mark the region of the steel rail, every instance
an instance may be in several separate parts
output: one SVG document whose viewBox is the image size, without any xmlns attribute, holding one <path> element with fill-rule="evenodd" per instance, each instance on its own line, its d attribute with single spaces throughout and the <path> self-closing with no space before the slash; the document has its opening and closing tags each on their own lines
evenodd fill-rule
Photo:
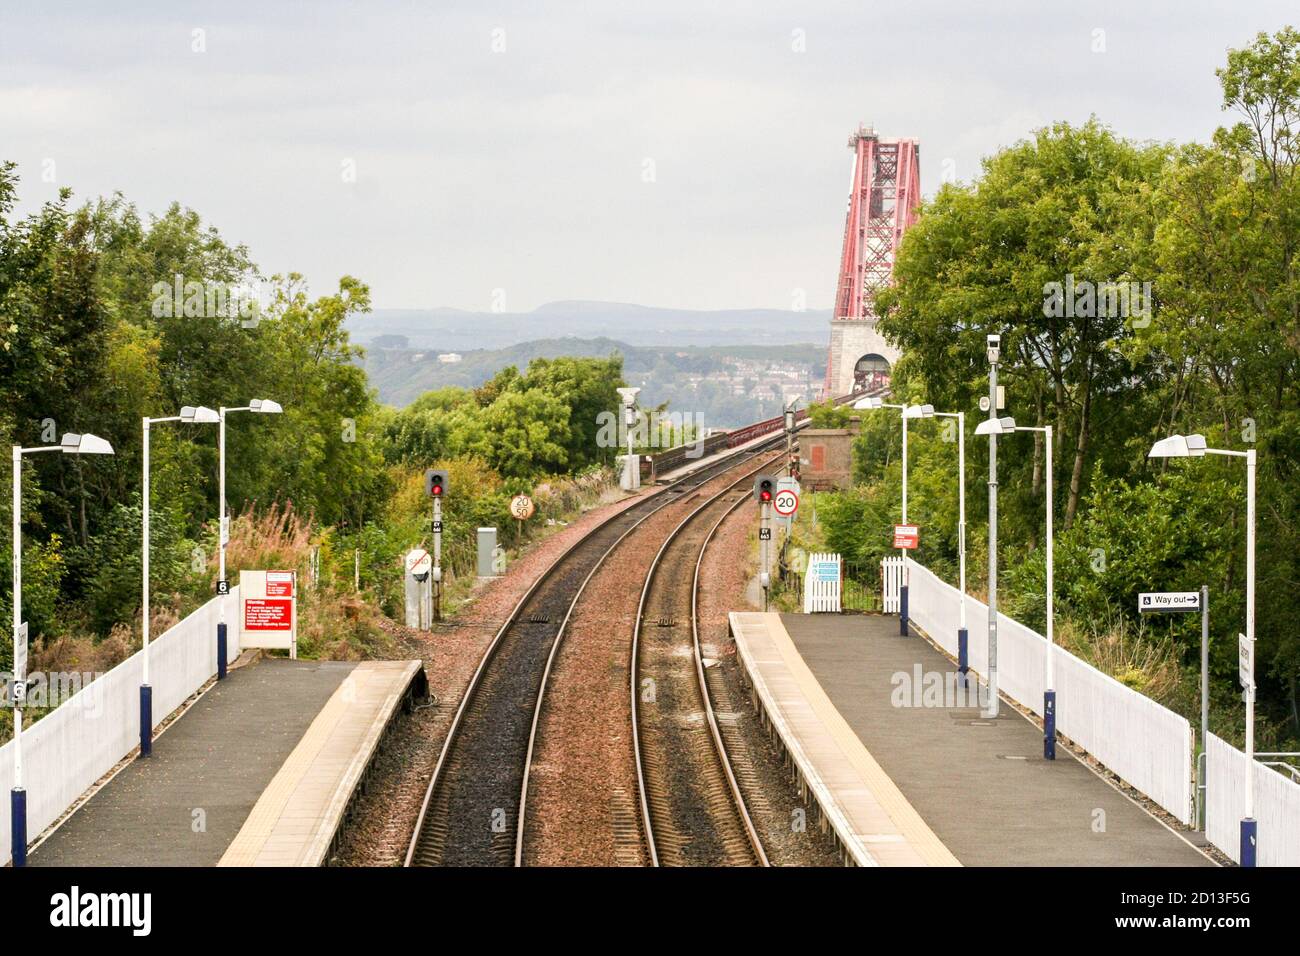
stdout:
<svg viewBox="0 0 1300 956">
<path fill-rule="evenodd" d="M 642 815 L 642 826 L 652 866 L 660 866 L 646 783 L 644 765 L 644 750 L 641 739 L 638 700 L 639 655 L 642 623 L 651 586 L 663 556 L 685 527 L 694 521 L 702 512 L 763 468 L 780 459 L 778 455 L 709 498 L 685 517 L 667 537 L 649 567 L 643 587 L 634 628 L 631 651 L 630 686 L 633 749 L 637 776 L 638 797 Z M 710 531 L 701 549 L 692 584 L 691 608 L 693 647 L 697 677 L 716 753 L 727 780 L 733 803 L 756 857 L 762 866 L 770 865 L 738 784 L 718 728 L 705 681 L 697 627 L 697 601 L 700 561 L 707 543 L 719 523 L 747 500 L 742 498 L 727 510 Z"/>
</svg>

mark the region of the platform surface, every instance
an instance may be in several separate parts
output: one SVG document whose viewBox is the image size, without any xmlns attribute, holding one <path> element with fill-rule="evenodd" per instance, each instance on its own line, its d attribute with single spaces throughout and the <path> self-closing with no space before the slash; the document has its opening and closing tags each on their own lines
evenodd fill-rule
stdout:
<svg viewBox="0 0 1300 956">
<path fill-rule="evenodd" d="M 932 831 L 846 723 L 806 665 L 775 614 L 732 613 L 731 628 L 743 665 L 766 713 L 849 856 L 861 866 L 955 866 L 960 864 Z"/>
<path fill-rule="evenodd" d="M 273 784 L 286 784 L 285 768 L 292 761 L 299 778 L 294 786 L 277 786 L 276 793 L 291 806 L 302 784 L 314 785 L 322 793 L 322 771 L 332 772 L 336 781 L 345 778 L 376 733 L 377 684 L 396 685 L 399 675 L 384 668 L 405 667 L 407 662 L 324 662 L 264 658 L 231 671 L 227 679 L 214 685 L 154 741 L 152 756 L 128 764 L 29 853 L 29 866 L 214 866 L 221 861 Z M 302 766 L 300 747 L 306 739 L 322 760 L 319 767 Z M 330 729 L 318 731 L 323 716 Z M 378 667 L 369 678 L 363 672 Z"/>
<path fill-rule="evenodd" d="M 899 695 L 898 689 L 915 683 L 916 674 L 950 674 L 956 666 L 920 635 L 900 636 L 896 615 L 781 614 L 779 622 L 822 689 L 880 767 L 942 843 L 964 865 L 1135 865 L 1180 866 L 1213 865 L 1202 853 L 1059 746 L 1054 762 L 1043 759 L 1042 731 L 1004 701 L 997 720 L 982 719 L 977 700 L 956 701 L 977 706 L 929 706 L 923 697 Z"/>
<path fill-rule="evenodd" d="M 239 832 L 220 860 L 220 866 L 316 866 L 323 865 L 348 803 L 387 726 L 396 713 L 420 665 L 419 661 L 362 662 L 347 676 L 322 709 L 255 804 Z"/>
</svg>

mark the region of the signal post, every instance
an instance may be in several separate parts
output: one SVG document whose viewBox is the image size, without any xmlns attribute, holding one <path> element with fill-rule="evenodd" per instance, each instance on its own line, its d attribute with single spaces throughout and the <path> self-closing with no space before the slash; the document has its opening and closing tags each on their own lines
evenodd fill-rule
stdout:
<svg viewBox="0 0 1300 956">
<path fill-rule="evenodd" d="M 433 584 L 433 621 L 441 621 L 441 540 L 443 528 L 441 501 L 449 486 L 448 475 L 446 469 L 429 469 L 425 475 L 425 493 L 432 499 L 432 527 L 433 547 L 432 556 L 433 566 L 431 571 Z"/>
<path fill-rule="evenodd" d="M 760 527 L 759 532 L 760 554 L 760 582 L 763 592 L 763 610 L 767 610 L 770 585 L 770 550 L 772 533 L 771 524 L 771 507 L 777 484 L 776 479 L 769 475 L 758 475 L 755 480 L 753 492 L 754 500 L 760 504 Z"/>
</svg>

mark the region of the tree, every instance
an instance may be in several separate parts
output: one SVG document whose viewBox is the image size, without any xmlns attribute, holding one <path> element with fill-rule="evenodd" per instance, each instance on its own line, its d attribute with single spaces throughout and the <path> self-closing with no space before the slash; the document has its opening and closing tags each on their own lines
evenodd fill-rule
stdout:
<svg viewBox="0 0 1300 956">
<path fill-rule="evenodd" d="M 1147 319 L 1143 285 L 1132 269 L 1151 242 L 1155 224 L 1151 194 L 1168 150 L 1122 140 L 1094 119 L 1078 128 L 1061 122 L 985 160 L 983 178 L 969 186 L 947 185 L 923 208 L 920 221 L 905 235 L 894 270 L 896 285 L 880 295 L 881 329 L 908 354 L 908 367 L 926 381 L 928 401 L 970 408 L 984 375 L 985 335 L 995 332 L 1003 335 L 1003 378 L 1019 419 L 1055 426 L 1058 447 L 1069 456 L 1063 524 L 1068 528 L 1078 509 L 1098 415 L 1111 419 L 1139 370 L 1116 347 Z M 1036 491 L 1044 470 L 1041 438 L 1036 444 L 1029 480 Z"/>
</svg>

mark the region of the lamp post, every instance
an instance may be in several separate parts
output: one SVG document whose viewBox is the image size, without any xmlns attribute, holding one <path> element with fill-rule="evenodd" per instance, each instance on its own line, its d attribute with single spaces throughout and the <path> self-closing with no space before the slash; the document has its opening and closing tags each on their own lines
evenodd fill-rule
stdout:
<svg viewBox="0 0 1300 956">
<path fill-rule="evenodd" d="M 15 867 L 24 866 L 26 861 L 26 797 L 22 774 L 22 706 L 25 700 L 26 684 L 27 630 L 22 620 L 21 565 L 22 548 L 21 535 L 21 491 L 22 457 L 28 454 L 59 452 L 66 454 L 114 454 L 110 442 L 91 434 L 66 433 L 58 445 L 24 448 L 18 444 L 12 447 L 13 480 L 12 485 L 12 549 L 13 585 L 12 613 L 13 631 L 13 672 L 11 680 L 11 691 L 13 710 L 13 779 L 11 793 L 11 844 L 12 862 Z"/>
<path fill-rule="evenodd" d="M 1255 531 L 1256 449 L 1244 451 L 1209 448 L 1203 435 L 1172 435 L 1154 443 L 1149 453 L 1148 458 L 1172 458 L 1203 457 L 1207 454 L 1243 458 L 1246 464 L 1247 503 L 1246 534 L 1246 631 L 1241 649 L 1244 665 L 1240 675 L 1245 687 L 1246 721 L 1245 740 L 1247 763 L 1245 790 L 1245 817 L 1241 820 L 1239 854 L 1241 867 L 1254 867 L 1256 862 L 1257 824 L 1254 818 L 1254 712 L 1255 690 L 1254 663 L 1255 633 Z"/>
<path fill-rule="evenodd" d="M 867 410 L 883 408 L 898 409 L 900 413 L 902 428 L 902 459 L 901 524 L 907 524 L 908 448 L 908 405 L 886 403 L 879 397 L 872 396 L 858 400 L 853 406 L 855 410 Z M 908 636 L 908 625 L 909 569 L 908 564 L 907 549 L 900 549 L 902 560 L 902 580 L 900 586 L 900 636 Z M 933 409 L 931 405 L 929 410 L 933 415 Z"/>
<path fill-rule="evenodd" d="M 797 477 L 797 469 L 794 462 L 793 449 L 793 438 L 795 430 L 795 408 L 799 400 L 798 396 L 790 399 L 783 409 L 783 421 L 786 443 L 786 474 L 791 477 Z"/>
<path fill-rule="evenodd" d="M 1037 432 L 1045 435 L 1047 465 L 1046 470 L 1046 634 L 1047 644 L 1044 666 L 1044 759 L 1055 760 L 1056 694 L 1054 688 L 1054 570 L 1053 511 L 1053 426 L 1017 426 L 1012 417 L 986 419 L 977 426 L 976 433 L 993 436 L 1019 432 Z"/>
<path fill-rule="evenodd" d="M 965 432 L 963 412 L 934 412 L 931 406 L 922 406 L 922 408 L 931 408 L 932 416 L 942 418 L 956 418 L 958 425 L 958 484 L 959 506 L 958 535 L 959 565 L 959 586 L 961 597 L 959 611 L 958 653 L 959 674 L 964 686 L 969 668 L 968 633 L 966 614 L 966 532 L 964 438 Z"/>
<path fill-rule="evenodd" d="M 142 417 L 143 474 L 142 487 L 142 679 L 140 690 L 140 748 L 142 757 L 151 756 L 152 728 L 152 706 L 149 667 L 150 613 L 150 434 L 151 424 L 177 421 L 192 424 L 219 424 L 222 417 L 215 411 L 206 407 L 184 406 L 177 416 L 157 418 Z"/>
<path fill-rule="evenodd" d="M 217 628 L 217 679 L 224 679 L 227 674 L 227 597 L 229 593 L 229 584 L 226 578 L 226 551 L 229 533 L 229 519 L 227 512 L 225 481 L 226 415 L 233 412 L 249 412 L 267 414 L 280 414 L 283 408 L 276 402 L 266 399 L 253 399 L 248 406 L 236 407 L 220 407 L 218 411 L 219 421 L 219 435 L 218 440 L 219 456 L 219 558 L 218 595 L 223 598 L 219 606 L 219 622 Z"/>
</svg>

